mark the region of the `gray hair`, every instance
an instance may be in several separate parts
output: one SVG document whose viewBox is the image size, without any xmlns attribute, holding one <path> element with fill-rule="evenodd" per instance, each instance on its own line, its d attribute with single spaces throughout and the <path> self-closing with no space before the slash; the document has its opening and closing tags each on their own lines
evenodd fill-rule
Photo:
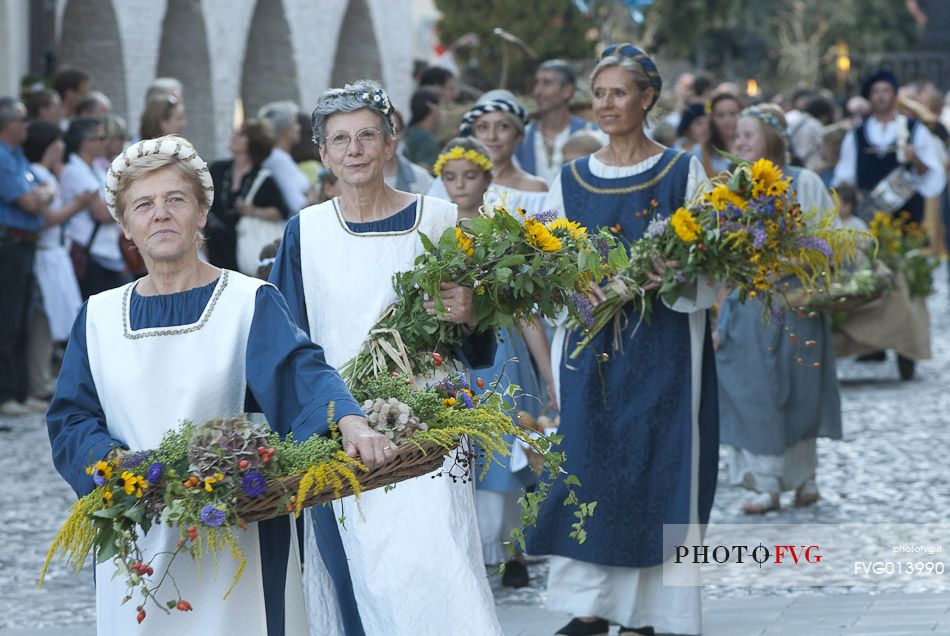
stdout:
<svg viewBox="0 0 950 636">
<path fill-rule="evenodd" d="M 294 101 L 284 100 L 286 101 L 277 101 L 269 103 L 260 108 L 257 114 L 258 119 L 262 119 L 268 122 L 273 130 L 275 135 L 279 135 L 282 131 L 292 127 L 296 121 L 297 115 L 301 110 Z"/>
<path fill-rule="evenodd" d="M 634 82 L 640 90 L 644 92 L 648 89 L 654 89 L 654 97 L 653 101 L 647 109 L 645 114 L 651 112 L 659 97 L 659 93 L 651 81 L 645 70 L 640 64 L 629 57 L 622 55 L 609 55 L 600 59 L 592 71 L 589 78 L 592 87 L 597 76 L 604 70 L 608 68 L 617 67 L 621 68 L 629 72 Z"/>
<path fill-rule="evenodd" d="M 160 77 L 153 80 L 150 84 L 147 90 L 145 100 L 147 102 L 154 97 L 160 97 L 169 94 L 183 95 L 183 86 L 180 80 L 173 77 Z"/>
<path fill-rule="evenodd" d="M 18 106 L 22 106 L 22 103 L 18 99 L 11 97 L 0 97 L 0 131 L 10 121 L 18 117 L 20 114 Z"/>
<path fill-rule="evenodd" d="M 556 73 L 560 76 L 560 84 L 563 86 L 569 85 L 573 87 L 576 85 L 576 74 L 569 64 L 565 60 L 559 59 L 552 59 L 544 62 L 538 67 L 537 71 L 552 71 Z"/>
<path fill-rule="evenodd" d="M 313 141 L 322 147 L 326 145 L 326 123 L 333 114 L 354 112 L 366 108 L 381 118 L 383 137 L 388 141 L 395 136 L 395 125 L 392 115 L 393 107 L 385 91 L 376 83 L 370 80 L 358 80 L 352 84 L 348 84 L 342 89 L 336 88 L 327 90 L 320 98 L 311 116 Z"/>
</svg>

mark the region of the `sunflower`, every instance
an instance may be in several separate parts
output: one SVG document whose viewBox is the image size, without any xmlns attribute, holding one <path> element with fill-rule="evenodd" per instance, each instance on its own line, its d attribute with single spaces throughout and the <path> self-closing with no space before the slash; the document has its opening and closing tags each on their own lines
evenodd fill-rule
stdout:
<svg viewBox="0 0 950 636">
<path fill-rule="evenodd" d="M 707 194 L 707 200 L 712 204 L 716 211 L 721 212 L 725 210 L 729 204 L 740 210 L 745 211 L 748 205 L 748 201 L 733 191 L 727 185 L 718 185 L 711 193 Z"/>
<path fill-rule="evenodd" d="M 458 248 L 468 257 L 472 257 L 474 253 L 473 240 L 460 229 L 460 228 L 456 226 L 455 231 Z"/>
<path fill-rule="evenodd" d="M 751 175 L 753 182 L 753 197 L 759 197 L 764 195 L 771 196 L 777 196 L 783 194 L 786 190 L 789 184 L 789 180 L 783 177 L 782 171 L 772 162 L 762 157 L 751 166 Z"/>
<path fill-rule="evenodd" d="M 528 218 L 525 222 L 524 226 L 528 243 L 546 252 L 556 252 L 562 249 L 563 245 L 561 241 L 551 233 L 551 231 L 543 224 Z"/>
<path fill-rule="evenodd" d="M 570 221 L 566 218 L 562 217 L 555 220 L 547 225 L 548 229 L 554 232 L 563 231 L 575 239 L 580 239 L 586 234 L 587 228 L 580 226 L 579 223 Z"/>
<path fill-rule="evenodd" d="M 694 242 L 698 239 L 701 228 L 691 213 L 686 208 L 679 208 L 673 215 L 670 221 L 678 237 L 685 243 L 689 244 Z"/>
</svg>

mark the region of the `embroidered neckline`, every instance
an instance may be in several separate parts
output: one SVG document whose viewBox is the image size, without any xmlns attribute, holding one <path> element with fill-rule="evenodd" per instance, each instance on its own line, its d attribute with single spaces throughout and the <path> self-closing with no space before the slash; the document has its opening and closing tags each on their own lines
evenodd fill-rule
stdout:
<svg viewBox="0 0 950 636">
<path fill-rule="evenodd" d="M 128 339 L 138 339 L 149 337 L 180 335 L 200 330 L 208 321 L 222 293 L 227 286 L 229 271 L 223 268 L 211 298 L 205 307 L 198 321 L 192 324 L 166 328 L 162 327 L 145 328 L 133 331 L 130 326 L 131 322 L 130 315 L 130 300 L 132 292 L 138 281 L 128 285 L 123 296 L 122 310 L 123 332 L 124 337 Z"/>
<path fill-rule="evenodd" d="M 413 225 L 408 230 L 394 231 L 360 232 L 355 232 L 350 229 L 342 215 L 342 212 L 338 203 L 339 197 L 335 197 L 331 200 L 335 214 L 343 230 L 349 234 L 357 237 L 380 236 L 394 236 L 410 234 L 416 231 L 421 223 L 423 211 L 423 196 L 417 194 L 415 217 Z M 400 210 L 392 216 L 398 215 L 403 210 Z"/>
<path fill-rule="evenodd" d="M 617 194 L 626 194 L 652 187 L 664 178 L 681 157 L 685 155 L 684 151 L 679 151 L 670 160 L 654 177 L 646 181 L 646 182 L 625 187 L 607 188 L 599 188 L 590 184 L 582 178 L 577 168 L 577 161 L 571 162 L 571 171 L 573 176 L 579 185 L 585 189 L 593 193 L 610 195 Z"/>
</svg>

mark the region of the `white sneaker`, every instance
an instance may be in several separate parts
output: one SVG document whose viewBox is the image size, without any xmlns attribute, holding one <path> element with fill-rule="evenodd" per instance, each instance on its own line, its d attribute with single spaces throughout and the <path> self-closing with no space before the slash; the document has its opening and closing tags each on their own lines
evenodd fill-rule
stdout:
<svg viewBox="0 0 950 636">
<path fill-rule="evenodd" d="M 48 401 L 39 398 L 29 397 L 24 401 L 23 405 L 34 412 L 45 413 L 48 411 L 50 404 Z"/>
<path fill-rule="evenodd" d="M 27 415 L 32 413 L 31 409 L 24 405 L 14 400 L 8 400 L 0 404 L 0 415 L 11 416 L 20 416 Z"/>
</svg>

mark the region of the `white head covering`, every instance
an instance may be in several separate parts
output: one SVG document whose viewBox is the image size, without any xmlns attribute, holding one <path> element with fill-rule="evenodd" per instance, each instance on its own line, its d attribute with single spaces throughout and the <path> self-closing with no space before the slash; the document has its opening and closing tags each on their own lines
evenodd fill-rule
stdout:
<svg viewBox="0 0 950 636">
<path fill-rule="evenodd" d="M 144 156 L 160 154 L 176 157 L 181 160 L 198 174 L 201 184 L 207 194 L 207 201 L 209 208 L 213 200 L 214 192 L 212 180 L 206 162 L 200 158 L 191 143 L 186 139 L 177 135 L 167 135 L 162 137 L 140 141 L 130 146 L 113 160 L 106 176 L 105 189 L 106 194 L 105 199 L 110 214 L 118 221 L 118 217 L 116 207 L 118 187 L 122 173 Z"/>
</svg>

